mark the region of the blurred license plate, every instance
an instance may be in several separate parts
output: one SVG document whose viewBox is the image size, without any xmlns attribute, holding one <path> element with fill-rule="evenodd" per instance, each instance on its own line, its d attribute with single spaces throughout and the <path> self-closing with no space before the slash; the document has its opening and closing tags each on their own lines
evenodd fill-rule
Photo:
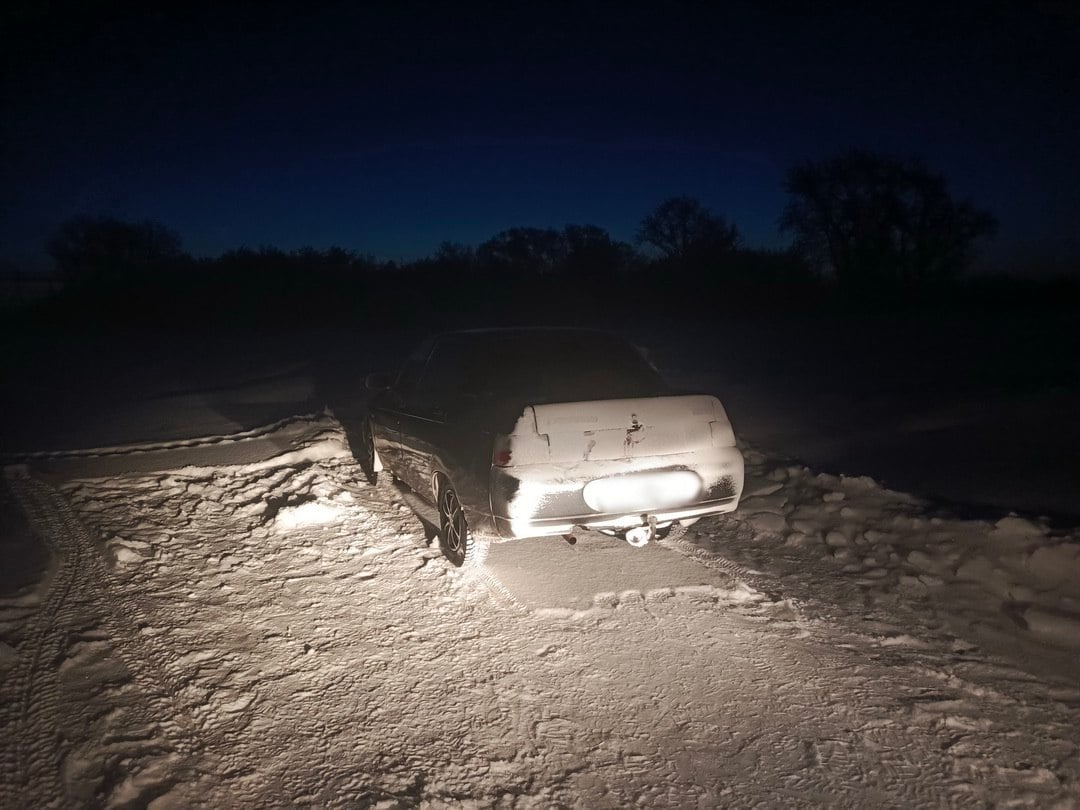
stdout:
<svg viewBox="0 0 1080 810">
<path fill-rule="evenodd" d="M 697 498 L 701 490 L 701 481 L 698 475 L 688 470 L 679 470 L 653 473 L 643 473 L 593 480 L 584 487 L 583 496 L 586 503 L 591 509 L 601 512 L 641 512 L 685 504 Z"/>
</svg>

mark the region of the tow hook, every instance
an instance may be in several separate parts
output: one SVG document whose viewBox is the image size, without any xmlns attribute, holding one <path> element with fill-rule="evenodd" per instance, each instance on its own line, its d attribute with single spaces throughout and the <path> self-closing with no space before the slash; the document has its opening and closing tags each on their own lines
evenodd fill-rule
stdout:
<svg viewBox="0 0 1080 810">
<path fill-rule="evenodd" d="M 656 519 L 652 516 L 648 516 L 648 524 L 628 529 L 625 534 L 625 539 L 632 547 L 643 547 L 656 538 Z"/>
</svg>

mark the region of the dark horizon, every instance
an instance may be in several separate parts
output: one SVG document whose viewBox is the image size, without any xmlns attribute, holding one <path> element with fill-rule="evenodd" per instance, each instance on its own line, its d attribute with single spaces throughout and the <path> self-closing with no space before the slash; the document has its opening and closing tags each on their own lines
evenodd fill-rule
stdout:
<svg viewBox="0 0 1080 810">
<path fill-rule="evenodd" d="M 780 248 L 789 242 L 776 228 L 785 201 L 784 174 L 791 165 L 858 146 L 903 158 L 916 155 L 947 177 L 951 191 L 998 216 L 1001 231 L 980 253 L 988 265 L 1076 262 L 1080 252 L 1073 221 L 1080 208 L 1080 165 L 1074 140 L 1080 121 L 1072 84 L 1080 73 L 1080 15 L 1062 4 L 998 2 L 822 10 L 737 3 L 720 10 L 634 8 L 450 10 L 418 3 L 361 10 L 333 2 L 301 15 L 277 3 L 260 9 L 258 18 L 234 7 L 114 13 L 21 4 L 5 14 L 3 192 L 0 259 L 45 266 L 44 242 L 64 220 L 79 214 L 158 221 L 182 235 L 187 252 L 210 257 L 238 247 L 341 247 L 404 262 L 429 255 L 445 240 L 474 245 L 509 227 L 592 223 L 629 242 L 640 220 L 663 198 L 688 194 L 736 224 L 750 247 Z"/>
</svg>

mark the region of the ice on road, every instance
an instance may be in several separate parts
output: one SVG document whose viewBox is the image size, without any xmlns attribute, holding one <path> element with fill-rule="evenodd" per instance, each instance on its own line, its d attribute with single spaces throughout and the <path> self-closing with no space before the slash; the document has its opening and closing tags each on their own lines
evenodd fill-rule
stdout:
<svg viewBox="0 0 1080 810">
<path fill-rule="evenodd" d="M 54 558 L 41 583 L 0 599 L 0 695 L 3 699 L 0 807 L 372 806 L 380 807 L 887 806 L 1080 806 L 1080 685 L 1076 677 L 1076 541 L 1015 517 L 992 523 L 933 517 L 919 502 L 866 481 L 818 476 L 749 451 L 748 497 L 738 514 L 700 522 L 683 538 L 639 550 L 601 535 L 501 544 L 480 570 L 451 569 L 393 485 L 367 486 L 333 418 L 281 426 L 263 459 L 222 464 L 222 440 L 180 447 L 143 450 L 125 465 L 108 451 L 46 478 L 9 468 L 8 493 Z"/>
</svg>

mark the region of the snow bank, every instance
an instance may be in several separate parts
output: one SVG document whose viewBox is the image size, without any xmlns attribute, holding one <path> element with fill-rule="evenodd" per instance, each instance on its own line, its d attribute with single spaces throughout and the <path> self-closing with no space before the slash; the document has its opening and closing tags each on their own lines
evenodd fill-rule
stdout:
<svg viewBox="0 0 1080 810">
<path fill-rule="evenodd" d="M 747 447 L 747 493 L 733 519 L 752 533 L 756 546 L 776 547 L 786 556 L 810 565 L 827 560 L 876 603 L 887 604 L 899 593 L 932 599 L 971 626 L 996 627 L 1002 633 L 1019 633 L 1031 641 L 1063 649 L 1076 649 L 1080 635 L 1080 537 L 1054 532 L 1042 520 L 1011 514 L 992 522 L 960 519 L 943 514 L 908 494 L 886 490 L 871 478 L 817 474 L 805 467 L 775 461 Z M 706 545 L 719 541 L 699 538 Z"/>
<path fill-rule="evenodd" d="M 283 508 L 277 512 L 273 522 L 274 530 L 280 532 L 285 532 L 304 526 L 318 526 L 342 520 L 345 512 L 340 506 L 318 502 L 308 502 L 296 506 Z"/>
<path fill-rule="evenodd" d="M 247 471 L 256 471 L 283 466 L 289 466 L 333 459 L 344 459 L 353 457 L 343 433 L 324 436 L 299 449 L 284 452 L 259 462 L 243 465 L 243 469 Z"/>
<path fill-rule="evenodd" d="M 254 469 L 284 465 L 308 463 L 329 458 L 342 458 L 350 455 L 344 430 L 329 410 L 319 413 L 291 417 L 260 428 L 228 434 L 220 434 L 173 441 L 99 447 L 87 450 L 64 451 L 30 454 L 35 466 L 57 477 L 72 479 L 106 478 L 123 474 L 147 473 L 167 470 L 256 465 Z"/>
<path fill-rule="evenodd" d="M 1037 606 L 1030 606 L 1022 614 L 1028 630 L 1037 637 L 1048 642 L 1075 649 L 1080 649 L 1080 615 L 1063 611 L 1055 611 Z"/>
</svg>

